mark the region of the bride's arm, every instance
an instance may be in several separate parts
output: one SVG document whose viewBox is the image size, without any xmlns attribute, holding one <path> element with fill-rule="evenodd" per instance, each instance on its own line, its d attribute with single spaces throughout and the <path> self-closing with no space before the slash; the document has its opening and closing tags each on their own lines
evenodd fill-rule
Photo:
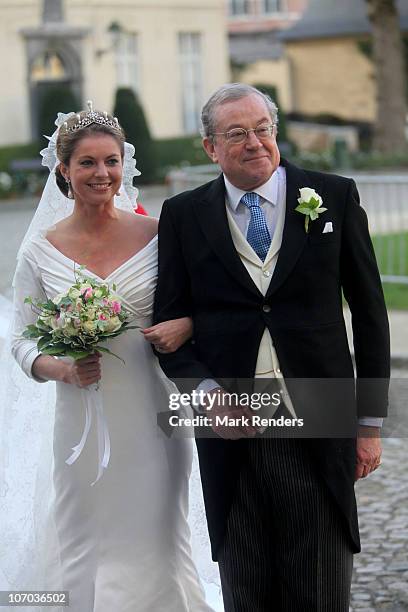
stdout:
<svg viewBox="0 0 408 612">
<path fill-rule="evenodd" d="M 151 327 L 141 330 L 145 338 L 149 343 L 153 344 L 156 350 L 163 353 L 171 353 L 175 351 L 192 337 L 193 333 L 193 325 L 191 317 L 181 317 L 183 318 L 174 319 L 159 323 Z"/>
<path fill-rule="evenodd" d="M 23 333 L 27 325 L 36 323 L 37 316 L 29 304 L 24 303 L 25 298 L 30 297 L 43 300 L 46 298 L 40 282 L 38 267 L 34 259 L 32 259 L 26 249 L 19 258 L 13 282 L 14 293 L 13 312 L 13 321 L 11 341 L 11 350 L 12 354 L 23 371 L 28 376 L 42 382 L 46 380 L 36 376 L 32 370 L 34 362 L 39 358 L 40 354 L 37 348 L 37 342 L 23 337 Z"/>
<path fill-rule="evenodd" d="M 30 296 L 33 300 L 37 298 L 43 300 L 46 296 L 41 285 L 40 276 L 36 262 L 26 251 L 19 259 L 14 279 L 14 291 L 13 324 L 11 344 L 11 351 L 15 359 L 27 376 L 34 379 L 38 382 L 44 382 L 52 380 L 75 384 L 81 387 L 86 386 L 98 381 L 100 377 L 100 355 L 96 354 L 84 359 L 72 363 L 65 362 L 48 355 L 42 355 L 37 348 L 37 341 L 22 337 L 23 332 L 27 325 L 35 323 L 37 318 L 30 305 L 24 303 L 25 298 Z"/>
</svg>

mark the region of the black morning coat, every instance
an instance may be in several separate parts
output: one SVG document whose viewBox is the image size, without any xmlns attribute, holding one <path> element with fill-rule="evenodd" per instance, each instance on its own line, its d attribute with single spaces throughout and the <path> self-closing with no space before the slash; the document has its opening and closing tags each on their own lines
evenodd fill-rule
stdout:
<svg viewBox="0 0 408 612">
<path fill-rule="evenodd" d="M 254 375 L 259 345 L 265 326 L 269 329 L 281 368 L 290 390 L 290 379 L 347 379 L 353 385 L 344 394 L 329 393 L 328 400 L 320 409 L 338 414 L 344 411 L 360 416 L 386 416 L 390 364 L 388 322 L 381 284 L 368 228 L 366 215 L 359 203 L 359 196 L 354 181 L 339 176 L 304 170 L 282 160 L 287 179 L 286 213 L 281 250 L 267 293 L 264 297 L 254 284 L 235 249 L 228 225 L 225 207 L 225 188 L 222 175 L 210 183 L 171 198 L 164 203 L 159 226 L 159 273 L 155 304 L 154 322 L 186 316 L 193 316 L 194 338 L 172 354 L 158 354 L 162 369 L 171 379 L 191 379 L 184 389 L 190 391 L 204 378 L 250 378 Z M 247 445 L 259 441 L 246 439 L 235 441 L 214 438 L 197 440 L 205 503 L 214 560 L 222 540 L 240 467 L 245 459 Z M 357 552 L 360 547 L 354 488 L 356 454 L 355 438 L 311 438 L 306 441 L 319 472 L 329 488 L 340 510 L 350 534 L 352 548 Z M 295 210 L 301 187 L 312 187 L 320 195 L 327 210 L 311 223 L 309 233 L 305 231 L 304 216 Z M 354 391 L 354 373 L 343 316 L 342 292 L 351 310 L 357 383 Z M 331 221 L 333 231 L 324 233 L 325 223 Z"/>
</svg>

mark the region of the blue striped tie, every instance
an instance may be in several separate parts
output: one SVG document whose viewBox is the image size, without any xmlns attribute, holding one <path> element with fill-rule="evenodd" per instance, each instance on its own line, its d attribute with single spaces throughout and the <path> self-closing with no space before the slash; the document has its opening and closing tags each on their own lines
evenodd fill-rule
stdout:
<svg viewBox="0 0 408 612">
<path fill-rule="evenodd" d="M 271 241 L 271 237 L 267 226 L 264 212 L 260 206 L 259 201 L 259 195 L 253 192 L 248 192 L 241 198 L 241 202 L 250 210 L 251 217 L 247 233 L 247 241 L 262 261 L 264 261 L 270 247 Z"/>
</svg>

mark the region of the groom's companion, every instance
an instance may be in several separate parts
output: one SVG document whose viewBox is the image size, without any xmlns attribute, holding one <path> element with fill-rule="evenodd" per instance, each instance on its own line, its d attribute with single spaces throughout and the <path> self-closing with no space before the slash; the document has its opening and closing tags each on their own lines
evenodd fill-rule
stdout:
<svg viewBox="0 0 408 612">
<path fill-rule="evenodd" d="M 154 314 L 157 322 L 184 316 L 193 316 L 195 338 L 171 355 L 160 355 L 162 369 L 173 379 L 191 379 L 191 387 L 221 396 L 222 379 L 276 378 L 282 393 L 281 413 L 297 413 L 296 393 L 291 391 L 290 379 L 351 380 L 353 391 L 343 403 L 333 396 L 321 412 L 354 412 L 359 421 L 357 438 L 272 439 L 267 431 L 253 439 L 253 428 L 217 428 L 218 437 L 197 439 L 203 487 L 213 553 L 220 566 L 226 612 L 285 611 L 348 612 L 353 554 L 360 549 L 353 481 L 379 467 L 381 452 L 378 430 L 387 407 L 387 379 L 389 375 L 389 332 L 381 284 L 364 214 L 354 182 L 342 177 L 303 170 L 280 158 L 277 142 L 277 106 L 266 96 L 249 85 L 234 84 L 221 87 L 204 106 L 202 117 L 205 151 L 223 170 L 216 180 L 170 199 L 164 204 L 159 227 L 159 276 Z M 342 312 L 342 293 L 351 308 L 357 381 L 354 394 L 354 374 Z M 375 394 L 367 380 L 377 380 Z M 220 400 L 211 414 L 221 411 Z"/>
</svg>

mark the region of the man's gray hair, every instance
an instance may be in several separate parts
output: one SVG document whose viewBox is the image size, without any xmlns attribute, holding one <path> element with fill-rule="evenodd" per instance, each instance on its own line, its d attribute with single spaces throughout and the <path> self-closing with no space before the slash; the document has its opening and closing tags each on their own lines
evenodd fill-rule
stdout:
<svg viewBox="0 0 408 612">
<path fill-rule="evenodd" d="M 250 85 L 241 83 L 230 83 L 222 86 L 213 93 L 202 109 L 201 120 L 202 125 L 200 134 L 204 137 L 210 137 L 216 132 L 216 111 L 219 106 L 225 103 L 236 100 L 255 94 L 261 97 L 264 101 L 271 117 L 271 122 L 276 126 L 278 122 L 278 108 L 269 95 L 262 92 L 256 88 Z"/>
</svg>

